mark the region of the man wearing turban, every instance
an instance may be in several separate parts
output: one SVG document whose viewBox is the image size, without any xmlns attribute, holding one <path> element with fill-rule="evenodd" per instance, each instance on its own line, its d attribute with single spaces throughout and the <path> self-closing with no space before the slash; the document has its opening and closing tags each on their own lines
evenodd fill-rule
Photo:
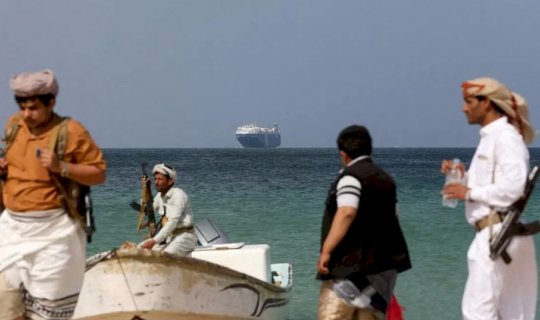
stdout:
<svg viewBox="0 0 540 320">
<path fill-rule="evenodd" d="M 75 120 L 58 116 L 54 111 L 59 88 L 52 70 L 44 70 L 39 72 L 24 73 L 13 76 L 10 83 L 19 111 L 8 120 L 5 135 L 6 151 L 0 158 L 0 173 L 4 181 L 2 196 L 5 208 L 0 217 L 0 319 L 6 320 L 19 319 L 68 319 L 72 316 L 82 284 L 85 269 L 86 247 L 86 236 L 79 220 L 66 207 L 66 193 L 63 184 L 68 183 L 89 186 L 105 182 L 106 164 L 101 151 L 85 128 Z"/>
<path fill-rule="evenodd" d="M 468 250 L 467 257 L 469 272 L 462 301 L 462 313 L 465 320 L 495 319 L 500 320 L 514 319 L 531 320 L 535 318 L 535 312 L 537 296 L 537 271 L 534 242 L 531 235 L 514 236 L 507 251 L 513 261 L 507 264 L 500 257 L 494 260 L 490 259 L 490 236 L 500 231 L 503 218 L 496 210 L 507 207 L 516 201 L 523 194 L 528 172 L 529 154 L 526 145 L 534 140 L 534 131 L 528 119 L 528 109 L 525 99 L 495 79 L 489 78 L 479 78 L 462 83 L 462 90 L 464 101 L 463 111 L 469 123 L 480 125 L 480 141 L 465 176 L 465 184 L 449 184 L 442 190 L 447 198 L 465 200 L 466 220 L 476 231 L 475 237 Z M 449 160 L 443 160 L 440 170 L 445 173 L 453 166 Z M 463 164 L 459 170 L 464 171 Z"/>
<path fill-rule="evenodd" d="M 141 243 L 139 246 L 147 249 L 158 250 L 185 256 L 190 254 L 194 249 L 197 243 L 197 239 L 194 233 L 193 222 L 193 214 L 187 194 L 180 187 L 173 187 L 178 175 L 173 167 L 163 163 L 154 166 L 153 171 L 155 188 L 158 191 L 154 198 L 153 205 L 154 211 L 159 213 L 161 217 L 161 223 L 158 223 L 162 228 L 151 238 Z"/>
</svg>

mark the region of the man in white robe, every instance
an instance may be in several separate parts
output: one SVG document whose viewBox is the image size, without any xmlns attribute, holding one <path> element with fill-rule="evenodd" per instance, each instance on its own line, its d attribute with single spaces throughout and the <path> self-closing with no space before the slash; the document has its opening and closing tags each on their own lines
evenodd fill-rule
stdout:
<svg viewBox="0 0 540 320">
<path fill-rule="evenodd" d="M 481 126 L 480 133 L 481 138 L 466 175 L 466 184 L 448 184 L 443 191 L 447 198 L 465 200 L 467 222 L 474 227 L 477 233 L 467 252 L 468 268 L 468 277 L 462 301 L 462 312 L 464 320 L 531 320 L 535 318 L 537 288 L 537 270 L 534 244 L 532 236 L 514 236 L 507 251 L 513 260 L 508 264 L 501 259 L 491 260 L 489 244 L 490 235 L 499 232 L 503 218 L 496 212 L 498 208 L 506 208 L 521 197 L 523 193 L 528 173 L 529 154 L 526 145 L 534 140 L 534 131 L 528 120 L 527 105 L 523 97 L 511 91 L 497 80 L 490 78 L 479 78 L 463 83 L 462 88 L 464 99 L 463 110 L 470 124 L 477 124 Z M 445 159 L 441 166 L 441 172 L 446 173 L 452 165 L 451 161 Z M 459 168 L 464 171 L 463 164 Z"/>
</svg>

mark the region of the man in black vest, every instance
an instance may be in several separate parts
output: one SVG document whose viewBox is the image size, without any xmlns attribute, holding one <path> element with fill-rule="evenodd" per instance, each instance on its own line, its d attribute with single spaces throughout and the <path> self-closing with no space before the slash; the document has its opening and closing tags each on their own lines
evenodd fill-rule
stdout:
<svg viewBox="0 0 540 320">
<path fill-rule="evenodd" d="M 344 166 L 329 191 L 322 223 L 320 256 L 317 265 L 317 278 L 322 281 L 318 313 L 318 320 L 335 319 L 349 319 L 374 320 L 386 318 L 386 313 L 393 291 L 398 273 L 411 268 L 410 260 L 406 243 L 398 221 L 396 210 L 397 200 L 395 183 L 391 177 L 371 160 L 372 145 L 370 135 L 366 127 L 354 125 L 342 130 L 337 139 L 340 158 Z"/>
</svg>

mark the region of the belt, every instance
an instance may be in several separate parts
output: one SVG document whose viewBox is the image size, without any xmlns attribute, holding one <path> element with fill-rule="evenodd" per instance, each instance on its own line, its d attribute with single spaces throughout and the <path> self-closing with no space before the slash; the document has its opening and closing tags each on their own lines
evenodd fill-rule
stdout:
<svg viewBox="0 0 540 320">
<path fill-rule="evenodd" d="M 490 226 L 495 224 L 500 223 L 504 220 L 504 215 L 498 212 L 494 212 L 478 220 L 474 223 L 474 227 L 477 232 L 479 232 L 483 229 Z"/>
<path fill-rule="evenodd" d="M 176 228 L 172 233 L 173 236 L 186 232 L 193 233 L 194 231 L 194 227 L 192 226 L 186 226 L 188 227 L 184 227 Z"/>
</svg>

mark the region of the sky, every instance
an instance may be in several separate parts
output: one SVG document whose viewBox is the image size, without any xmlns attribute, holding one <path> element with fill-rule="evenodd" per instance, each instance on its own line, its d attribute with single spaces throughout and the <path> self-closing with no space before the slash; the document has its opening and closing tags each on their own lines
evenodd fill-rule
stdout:
<svg viewBox="0 0 540 320">
<path fill-rule="evenodd" d="M 469 126 L 462 112 L 460 85 L 463 81 L 484 76 L 495 77 L 526 98 L 529 104 L 531 123 L 540 130 L 540 0 L 457 0 L 447 1 L 425 0 L 327 0 L 114 0 L 74 1 L 2 0 L 0 6 L 0 122 L 5 123 L 9 115 L 17 111 L 9 85 L 10 75 L 49 68 L 57 74 L 60 90 L 55 109 L 59 114 L 73 117 L 85 125 L 101 147 L 109 148 L 239 148 L 234 134 L 237 126 L 253 122 L 263 126 L 278 124 L 282 135 L 282 147 L 334 147 L 337 133 L 350 124 L 362 124 L 370 129 L 375 147 L 474 147 L 478 141 L 478 126 Z M 530 146 L 540 147 L 540 138 Z"/>
</svg>

